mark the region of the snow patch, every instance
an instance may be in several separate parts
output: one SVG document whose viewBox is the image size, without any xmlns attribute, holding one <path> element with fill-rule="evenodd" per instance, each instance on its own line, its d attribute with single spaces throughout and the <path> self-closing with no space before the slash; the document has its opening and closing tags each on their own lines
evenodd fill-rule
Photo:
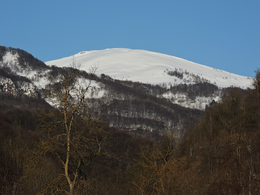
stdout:
<svg viewBox="0 0 260 195">
<path fill-rule="evenodd" d="M 217 103 L 218 102 L 221 100 L 221 94 L 218 90 L 218 92 L 215 92 L 212 96 L 208 97 L 202 96 L 196 96 L 196 98 L 194 99 L 190 99 L 187 95 L 186 93 L 177 93 L 167 92 L 162 95 L 164 97 L 170 100 L 172 103 L 177 104 L 184 107 L 189 108 L 201 110 L 205 110 L 206 106 L 209 105 L 214 99 Z"/>
<path fill-rule="evenodd" d="M 18 64 L 18 60 L 19 56 L 18 53 L 12 54 L 12 52 L 8 51 L 7 51 L 3 57 L 3 63 L 8 64 L 12 64 L 10 65 L 17 64 Z"/>
</svg>

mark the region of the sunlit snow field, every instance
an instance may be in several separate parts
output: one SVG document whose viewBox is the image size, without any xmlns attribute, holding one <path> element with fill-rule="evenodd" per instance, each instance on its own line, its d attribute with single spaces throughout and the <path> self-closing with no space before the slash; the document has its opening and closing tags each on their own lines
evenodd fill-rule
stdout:
<svg viewBox="0 0 260 195">
<path fill-rule="evenodd" d="M 81 69 L 88 71 L 92 67 L 97 67 L 96 74 L 99 75 L 103 73 L 106 74 L 115 79 L 136 81 L 144 83 L 156 84 L 160 84 L 164 83 L 168 86 L 182 83 L 191 84 L 195 83 L 194 79 L 189 75 L 197 75 L 220 87 L 238 86 L 244 89 L 252 85 L 252 78 L 234 74 L 202 65 L 176 57 L 159 53 L 142 50 L 134 50 L 122 48 L 117 48 L 113 49 L 110 49 L 80 52 L 74 55 L 74 58 L 77 63 L 81 64 Z M 73 56 L 70 56 L 60 59 L 46 62 L 47 65 L 55 65 L 61 67 L 71 66 Z M 186 72 L 190 74 L 185 74 L 182 80 L 167 74 L 168 71 L 172 71 L 177 70 L 180 72 Z"/>
</svg>

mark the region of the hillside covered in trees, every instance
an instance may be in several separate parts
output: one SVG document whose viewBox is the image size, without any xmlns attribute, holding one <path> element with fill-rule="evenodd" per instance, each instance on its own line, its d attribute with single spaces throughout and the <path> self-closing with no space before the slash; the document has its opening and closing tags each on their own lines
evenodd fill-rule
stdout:
<svg viewBox="0 0 260 195">
<path fill-rule="evenodd" d="M 0 166 L 0 194 L 75 194 L 132 194 L 139 195 L 166 194 L 260 194 L 259 173 L 260 169 L 259 152 L 260 135 L 259 131 L 260 99 L 259 94 L 260 74 L 258 70 L 252 89 L 243 90 L 239 88 L 232 87 L 219 89 L 216 85 L 205 82 L 193 84 L 182 84 L 166 88 L 162 85 L 153 85 L 136 82 L 116 80 L 105 74 L 100 76 L 73 68 L 62 68 L 54 66 L 47 66 L 23 50 L 0 47 Z M 200 101 L 204 104 L 205 98 L 219 97 L 221 94 L 221 101 L 213 101 L 204 111 L 181 106 L 189 102 Z M 172 76 L 180 76 L 176 72 L 172 72 Z M 44 82 L 44 87 L 40 86 Z"/>
<path fill-rule="evenodd" d="M 157 143 L 134 137 L 124 132 L 98 124 L 100 131 L 93 132 L 90 126 L 84 126 L 78 127 L 85 137 L 89 138 L 84 147 L 79 152 L 84 153 L 85 157 L 80 166 L 75 186 L 74 194 L 179 194 L 260 194 L 260 150 L 259 146 L 260 140 L 259 126 L 260 104 L 259 92 L 260 75 L 257 71 L 254 88 L 246 91 L 236 88 L 229 90 L 221 102 L 213 105 L 208 108 L 198 124 L 194 124 L 187 132 L 182 141 L 178 143 L 170 136 L 165 136 Z M 50 142 L 50 137 L 61 130 L 57 127 L 51 133 L 43 129 L 39 121 L 40 111 L 44 107 L 46 111 L 52 109 L 38 99 L 28 98 L 18 98 L 2 96 L 1 100 L 0 123 L 1 129 L 0 134 L 1 138 L 0 151 L 0 194 L 64 194 L 69 187 L 63 175 L 63 165 L 55 152 L 64 159 L 65 151 L 62 146 L 64 138 L 57 139 L 54 143 Z M 77 166 L 77 153 L 71 153 L 71 170 Z M 53 150 L 43 151 L 43 143 L 52 143 Z M 51 119 L 45 119 L 49 124 Z M 57 115 L 55 120 L 61 117 Z"/>
<path fill-rule="evenodd" d="M 92 81 L 87 98 L 91 99 L 93 111 L 92 115 L 97 119 L 102 121 L 112 127 L 146 138 L 153 140 L 158 140 L 168 130 L 174 131 L 175 137 L 180 140 L 190 124 L 198 121 L 203 112 L 205 105 L 210 103 L 222 91 L 212 84 L 206 83 L 195 84 L 193 88 L 191 84 L 169 89 L 160 85 L 154 85 L 131 81 L 125 81 L 113 79 L 108 75 L 102 74 L 99 76 L 95 74 L 90 74 L 86 71 L 77 69 L 77 73 L 81 78 L 81 86 L 86 88 L 87 84 Z M 8 47 L 0 46 L 0 95 L 5 96 L 12 95 L 18 98 L 22 98 L 26 96 L 37 99 L 43 99 L 47 101 L 44 90 L 51 77 L 58 79 L 60 75 L 64 72 L 72 70 L 71 67 L 66 67 L 48 66 L 24 50 Z M 201 110 L 196 109 L 191 105 L 196 103 Z M 169 91 L 167 98 L 163 95 Z M 188 107 L 184 107 L 187 103 Z M 172 97 L 169 100 L 168 96 Z M 198 100 L 195 98 L 199 96 Z"/>
</svg>

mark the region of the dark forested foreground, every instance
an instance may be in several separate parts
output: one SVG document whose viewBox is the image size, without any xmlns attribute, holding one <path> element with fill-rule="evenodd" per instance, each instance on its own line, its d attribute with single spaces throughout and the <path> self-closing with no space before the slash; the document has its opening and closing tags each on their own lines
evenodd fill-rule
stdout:
<svg viewBox="0 0 260 195">
<path fill-rule="evenodd" d="M 117 195 L 132 194 L 136 195 L 157 194 L 260 194 L 260 98 L 260 74 L 258 73 L 252 90 L 248 90 L 246 94 L 239 89 L 230 90 L 221 103 L 216 104 L 207 109 L 199 124 L 190 128 L 180 144 L 168 137 L 163 137 L 159 143 L 155 143 L 139 138 L 134 137 L 121 131 L 105 126 L 94 120 L 82 120 L 78 114 L 73 115 L 73 122 L 75 131 L 70 132 L 70 162 L 66 163 L 68 149 L 66 133 L 64 129 L 64 114 L 49 115 L 51 108 L 45 110 L 45 115 L 40 112 L 42 103 L 25 98 L 21 99 L 10 98 L 5 96 L 1 97 L 0 110 L 0 194 L 69 194 L 70 188 L 69 181 L 74 182 L 73 194 L 109 194 Z"/>
</svg>

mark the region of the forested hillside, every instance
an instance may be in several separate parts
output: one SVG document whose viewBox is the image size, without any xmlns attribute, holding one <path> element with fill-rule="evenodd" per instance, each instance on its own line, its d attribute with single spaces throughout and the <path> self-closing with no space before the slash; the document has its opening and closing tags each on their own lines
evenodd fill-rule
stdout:
<svg viewBox="0 0 260 195">
<path fill-rule="evenodd" d="M 156 143 L 139 138 L 135 138 L 128 134 L 95 122 L 99 126 L 99 131 L 93 131 L 94 126 L 78 126 L 78 131 L 82 133 L 82 137 L 87 137 L 86 141 L 80 151 L 85 157 L 79 167 L 78 177 L 76 181 L 74 194 L 175 194 L 260 194 L 260 188 L 260 152 L 259 148 L 260 138 L 259 128 L 260 104 L 259 88 L 260 76 L 258 71 L 254 84 L 254 89 L 243 91 L 238 88 L 234 88 L 228 92 L 221 102 L 210 106 L 199 123 L 192 126 L 186 134 L 181 143 L 176 143 L 170 134 L 162 138 L 160 142 Z M 51 131 L 45 131 L 40 124 L 39 119 L 42 102 L 31 99 L 17 99 L 4 96 L 1 101 L 0 123 L 1 127 L 0 162 L 0 184 L 1 194 L 64 194 L 68 189 L 68 185 L 63 175 L 63 166 L 61 162 L 65 154 L 62 137 L 53 142 L 52 136 L 61 131 L 59 126 Z M 71 170 L 77 166 L 77 153 L 71 153 Z M 43 119 L 48 124 L 52 121 L 60 121 L 58 114 L 55 118 Z M 44 106 L 46 113 L 53 108 Z M 50 144 L 51 148 L 46 150 L 46 144 Z"/>
<path fill-rule="evenodd" d="M 220 104 L 214 105 L 208 109 L 200 123 L 190 130 L 185 137 L 179 148 L 179 152 L 181 159 L 185 159 L 188 166 L 190 183 L 192 194 L 260 194 L 260 161 L 259 156 L 260 152 L 259 148 L 260 136 L 259 125 L 260 103 L 259 94 L 260 74 L 257 72 L 253 90 L 243 91 L 239 89 L 234 89 L 228 93 Z"/>
<path fill-rule="evenodd" d="M 187 128 L 191 124 L 198 121 L 203 112 L 205 105 L 210 103 L 214 98 L 219 96 L 220 89 L 216 86 L 208 83 L 192 84 L 180 86 L 177 91 L 175 87 L 168 89 L 164 86 L 138 82 L 113 79 L 108 75 L 102 74 L 99 76 L 94 74 L 96 70 L 91 74 L 83 70 L 77 70 L 78 74 L 81 78 L 81 84 L 82 88 L 86 87 L 89 82 L 92 83 L 86 97 L 91 100 L 93 111 L 92 115 L 97 119 L 107 123 L 110 127 L 114 127 L 132 134 L 153 140 L 158 140 L 168 131 L 172 131 L 177 139 L 181 139 Z M 71 67 L 66 67 L 48 66 L 30 54 L 23 50 L 9 47 L 0 46 L 0 94 L 4 96 L 12 95 L 18 98 L 22 98 L 26 96 L 31 98 L 48 100 L 44 93 L 44 89 L 49 82 L 51 77 L 58 79 L 62 73 L 74 69 Z M 200 106 L 200 110 L 192 109 Z M 79 64 L 71 59 L 73 64 Z M 167 97 L 164 97 L 164 93 L 168 93 Z M 201 97 L 205 93 L 207 97 Z M 167 98 L 170 95 L 171 101 Z M 196 96 L 200 96 L 198 101 Z"/>
<path fill-rule="evenodd" d="M 260 168 L 259 151 L 260 135 L 259 131 L 260 103 L 260 74 L 258 70 L 252 89 L 243 89 L 232 87 L 220 89 L 215 85 L 207 82 L 177 85 L 167 88 L 162 85 L 153 85 L 137 82 L 116 80 L 105 74 L 98 76 L 90 72 L 81 71 L 73 67 L 62 68 L 54 66 L 47 66 L 23 50 L 0 47 L 0 195 L 19 194 L 109 194 L 113 195 L 132 194 L 138 195 L 173 194 L 260 194 Z M 208 105 L 205 111 L 183 107 L 182 103 L 189 106 L 195 101 Z M 219 97 L 218 101 L 207 102 L 214 97 Z M 171 75 L 181 77 L 175 71 Z"/>
</svg>

